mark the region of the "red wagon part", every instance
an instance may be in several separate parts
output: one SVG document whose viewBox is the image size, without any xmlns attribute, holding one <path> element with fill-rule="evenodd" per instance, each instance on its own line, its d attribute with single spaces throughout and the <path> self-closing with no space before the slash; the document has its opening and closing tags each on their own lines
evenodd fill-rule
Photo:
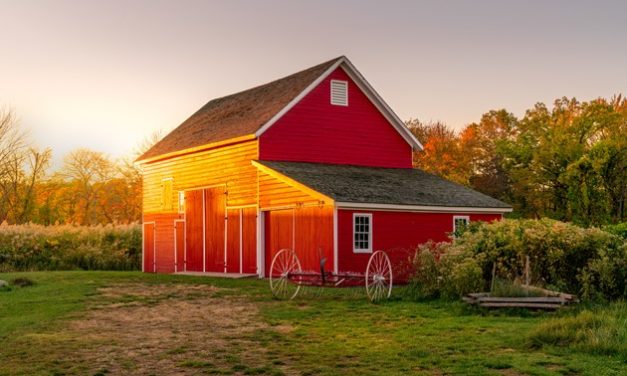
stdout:
<svg viewBox="0 0 627 376">
<path fill-rule="evenodd" d="M 393 285 L 392 265 L 388 256 L 385 252 L 380 250 L 373 253 L 369 260 L 364 274 L 356 273 L 335 273 L 324 270 L 325 259 L 320 260 L 320 272 L 308 271 L 303 271 L 298 257 L 292 249 L 282 249 L 276 254 L 271 263 L 269 276 L 270 288 L 275 297 L 281 299 L 292 299 L 297 296 L 302 286 L 337 287 L 345 287 L 365 285 L 367 296 L 374 303 L 390 297 Z"/>
</svg>

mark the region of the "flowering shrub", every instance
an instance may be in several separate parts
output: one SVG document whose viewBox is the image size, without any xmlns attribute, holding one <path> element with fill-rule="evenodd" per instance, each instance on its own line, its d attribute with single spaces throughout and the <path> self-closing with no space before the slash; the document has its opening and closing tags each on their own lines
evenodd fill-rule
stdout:
<svg viewBox="0 0 627 376">
<path fill-rule="evenodd" d="M 627 243 L 620 237 L 596 228 L 581 228 L 574 225 L 547 219 L 536 220 L 506 220 L 490 223 L 472 223 L 464 234 L 452 243 L 428 244 L 418 249 L 417 254 L 421 255 L 429 248 L 434 255 L 442 254 L 438 267 L 437 290 L 442 295 L 463 295 L 471 287 L 478 290 L 489 290 L 493 272 L 500 279 L 522 282 L 528 259 L 530 284 L 570 293 L 578 294 L 587 299 L 616 299 L 627 296 Z M 421 276 L 421 260 L 427 256 L 417 256 L 415 261 L 417 273 L 414 277 L 414 284 L 427 283 L 434 278 Z M 433 295 L 433 287 L 421 288 Z M 434 273 L 431 265 L 430 275 Z"/>
<path fill-rule="evenodd" d="M 51 226 L 45 226 L 32 224 L 20 225 L 4 225 L 0 226 L 0 272 L 34 270 L 65 270 L 72 269 L 95 270 L 133 270 L 141 268 L 141 226 L 137 224 L 126 225 L 86 226 L 61 225 Z"/>
</svg>

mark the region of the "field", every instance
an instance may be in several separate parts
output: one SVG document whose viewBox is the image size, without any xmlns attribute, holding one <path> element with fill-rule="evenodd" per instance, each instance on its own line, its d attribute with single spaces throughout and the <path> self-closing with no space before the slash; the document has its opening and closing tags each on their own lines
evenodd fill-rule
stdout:
<svg viewBox="0 0 627 376">
<path fill-rule="evenodd" d="M 10 281 L 21 276 L 33 280 L 35 285 L 0 291 L 0 375 L 91 375 L 140 374 L 144 375 L 203 374 L 335 375 L 340 374 L 381 375 L 419 374 L 430 375 L 460 374 L 485 375 L 627 375 L 627 358 L 624 352 L 591 352 L 576 348 L 536 344 L 530 336 L 554 317 L 572 313 L 536 314 L 523 312 L 491 313 L 470 309 L 459 303 L 438 301 L 416 303 L 402 297 L 404 291 L 396 290 L 394 300 L 378 305 L 369 304 L 359 289 L 329 290 L 309 289 L 294 302 L 272 300 L 265 281 L 216 279 L 201 277 L 144 274 L 136 272 L 44 272 L 0 274 L 0 279 Z"/>
</svg>

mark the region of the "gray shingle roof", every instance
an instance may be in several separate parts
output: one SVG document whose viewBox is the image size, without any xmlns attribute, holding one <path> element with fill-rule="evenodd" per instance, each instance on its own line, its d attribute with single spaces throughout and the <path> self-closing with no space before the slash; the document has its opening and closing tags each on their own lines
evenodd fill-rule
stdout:
<svg viewBox="0 0 627 376">
<path fill-rule="evenodd" d="M 312 189 L 332 198 L 338 202 L 405 205 L 455 207 L 492 208 L 510 209 L 510 205 L 481 193 L 417 169 L 384 168 L 292 162 L 274 161 L 257 161 L 261 164 L 299 182 Z"/>
<path fill-rule="evenodd" d="M 269 83 L 231 95 L 211 100 L 136 160 L 138 161 L 177 151 L 254 133 L 304 90 L 342 57 L 339 57 L 326 62 Z"/>
</svg>

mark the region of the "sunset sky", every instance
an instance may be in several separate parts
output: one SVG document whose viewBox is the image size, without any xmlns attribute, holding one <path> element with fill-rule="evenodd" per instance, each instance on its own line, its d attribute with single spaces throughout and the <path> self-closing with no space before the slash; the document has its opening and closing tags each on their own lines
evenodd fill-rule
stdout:
<svg viewBox="0 0 627 376">
<path fill-rule="evenodd" d="M 209 100 L 276 79 L 340 55 L 348 57 L 402 119 L 441 120 L 456 128 L 477 120 L 489 109 L 505 108 L 520 116 L 537 101 L 548 103 L 563 95 L 584 100 L 627 92 L 627 1 L 608 1 L 322 1 L 6 1 L 0 5 L 2 28 L 0 35 L 0 107 L 13 109 L 37 146 L 53 148 L 56 164 L 65 153 L 80 146 L 106 152 L 115 158 L 131 151 L 135 145 L 155 130 L 169 131 Z"/>
</svg>

